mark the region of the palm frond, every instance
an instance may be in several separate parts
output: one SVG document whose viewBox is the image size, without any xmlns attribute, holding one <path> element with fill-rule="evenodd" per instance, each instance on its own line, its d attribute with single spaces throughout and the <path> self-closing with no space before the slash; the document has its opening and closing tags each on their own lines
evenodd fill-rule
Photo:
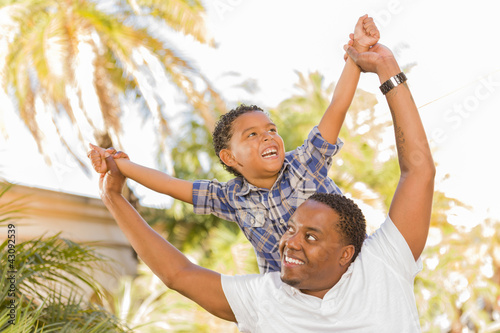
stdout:
<svg viewBox="0 0 500 333">
<path fill-rule="evenodd" d="M 169 27 L 186 35 L 190 35 L 196 40 L 202 43 L 213 45 L 213 41 L 207 35 L 205 24 L 205 9 L 199 0 L 171 0 L 167 1 L 157 0 L 129 0 L 129 3 L 137 3 L 140 7 L 141 12 L 164 21 Z"/>
<path fill-rule="evenodd" d="M 56 286 L 69 290 L 82 290 L 83 286 L 87 286 L 95 293 L 102 296 L 102 288 L 92 274 L 106 259 L 100 255 L 92 248 L 78 244 L 69 240 L 60 238 L 58 234 L 47 238 L 40 238 L 16 244 L 15 270 L 17 270 L 16 279 L 18 286 L 16 292 L 20 295 L 27 295 L 40 301 L 50 294 Z M 8 239 L 0 245 L 1 255 L 0 259 L 2 271 L 9 271 L 10 264 L 8 258 Z"/>
</svg>

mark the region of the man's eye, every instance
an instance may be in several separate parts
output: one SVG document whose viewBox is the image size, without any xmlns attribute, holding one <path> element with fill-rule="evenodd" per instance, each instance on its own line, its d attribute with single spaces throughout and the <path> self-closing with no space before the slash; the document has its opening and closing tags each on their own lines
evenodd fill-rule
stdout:
<svg viewBox="0 0 500 333">
<path fill-rule="evenodd" d="M 277 133 L 277 129 L 273 128 L 268 131 L 270 132 Z"/>
<path fill-rule="evenodd" d="M 307 234 L 306 237 L 307 240 L 311 241 L 315 241 L 317 240 L 316 237 L 310 234 Z"/>
<path fill-rule="evenodd" d="M 253 132 L 249 134 L 248 137 L 251 137 L 257 135 L 255 134 L 257 133 Z"/>
</svg>

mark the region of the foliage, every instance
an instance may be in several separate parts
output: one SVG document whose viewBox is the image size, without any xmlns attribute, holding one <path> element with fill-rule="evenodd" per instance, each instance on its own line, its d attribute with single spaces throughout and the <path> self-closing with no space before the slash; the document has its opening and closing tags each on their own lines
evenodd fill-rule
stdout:
<svg viewBox="0 0 500 333">
<path fill-rule="evenodd" d="M 0 331 L 5 332 L 73 332 L 77 331 L 88 332 L 123 332 L 128 331 L 115 317 L 95 304 L 88 303 L 83 300 L 87 288 L 91 290 L 99 297 L 103 296 L 103 289 L 93 276 L 97 268 L 106 263 L 106 259 L 97 254 L 93 246 L 76 243 L 58 236 L 46 237 L 20 242 L 15 233 L 8 233 L 11 237 L 7 238 L 0 246 Z M 23 207 L 17 199 L 8 201 L 1 199 L 12 185 L 2 184 L 3 190 L 0 194 L 0 226 L 15 230 L 18 226 L 16 222 Z M 105 267 L 100 267 L 103 272 Z"/>
<path fill-rule="evenodd" d="M 417 299 L 424 329 L 430 332 L 440 332 L 444 329 L 449 329 L 453 332 L 461 332 L 465 327 L 474 332 L 496 332 L 500 326 L 500 305 L 498 301 L 500 297 L 500 221 L 486 220 L 472 228 L 454 228 L 453 232 L 434 227 L 430 235 L 440 238 L 439 242 L 427 246 L 424 259 L 425 268 L 416 278 Z"/>
</svg>

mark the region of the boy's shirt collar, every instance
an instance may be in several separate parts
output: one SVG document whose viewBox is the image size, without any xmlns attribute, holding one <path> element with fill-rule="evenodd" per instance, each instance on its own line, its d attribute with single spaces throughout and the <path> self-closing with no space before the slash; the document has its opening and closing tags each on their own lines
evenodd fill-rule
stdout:
<svg viewBox="0 0 500 333">
<path fill-rule="evenodd" d="M 240 177 L 242 180 L 242 184 L 239 190 L 234 194 L 237 196 L 243 196 L 247 195 L 252 191 L 256 192 L 259 191 L 270 191 L 269 189 L 263 188 L 258 187 L 248 182 L 244 177 Z M 290 162 L 285 158 L 283 165 L 280 171 L 276 180 L 271 189 L 280 181 L 283 176 L 284 173 L 290 165 Z"/>
</svg>

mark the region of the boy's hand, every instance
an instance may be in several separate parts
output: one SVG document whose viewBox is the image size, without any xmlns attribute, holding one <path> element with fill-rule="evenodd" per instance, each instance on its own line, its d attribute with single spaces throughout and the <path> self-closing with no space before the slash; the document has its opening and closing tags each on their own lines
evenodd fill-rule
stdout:
<svg viewBox="0 0 500 333">
<path fill-rule="evenodd" d="M 378 42 L 380 38 L 380 34 L 378 29 L 375 24 L 374 19 L 366 14 L 359 18 L 354 30 L 354 34 L 350 34 L 350 37 L 353 41 L 353 47 L 360 53 L 368 51 L 370 47 L 374 45 Z"/>
<path fill-rule="evenodd" d="M 129 156 L 125 153 L 121 151 L 117 152 L 114 148 L 110 148 L 106 149 L 96 146 L 92 144 L 88 144 L 90 148 L 87 154 L 88 157 L 91 161 L 92 166 L 96 172 L 101 173 L 107 173 L 108 169 L 105 159 L 107 156 L 111 156 L 115 159 L 124 158 L 129 159 Z"/>
</svg>

